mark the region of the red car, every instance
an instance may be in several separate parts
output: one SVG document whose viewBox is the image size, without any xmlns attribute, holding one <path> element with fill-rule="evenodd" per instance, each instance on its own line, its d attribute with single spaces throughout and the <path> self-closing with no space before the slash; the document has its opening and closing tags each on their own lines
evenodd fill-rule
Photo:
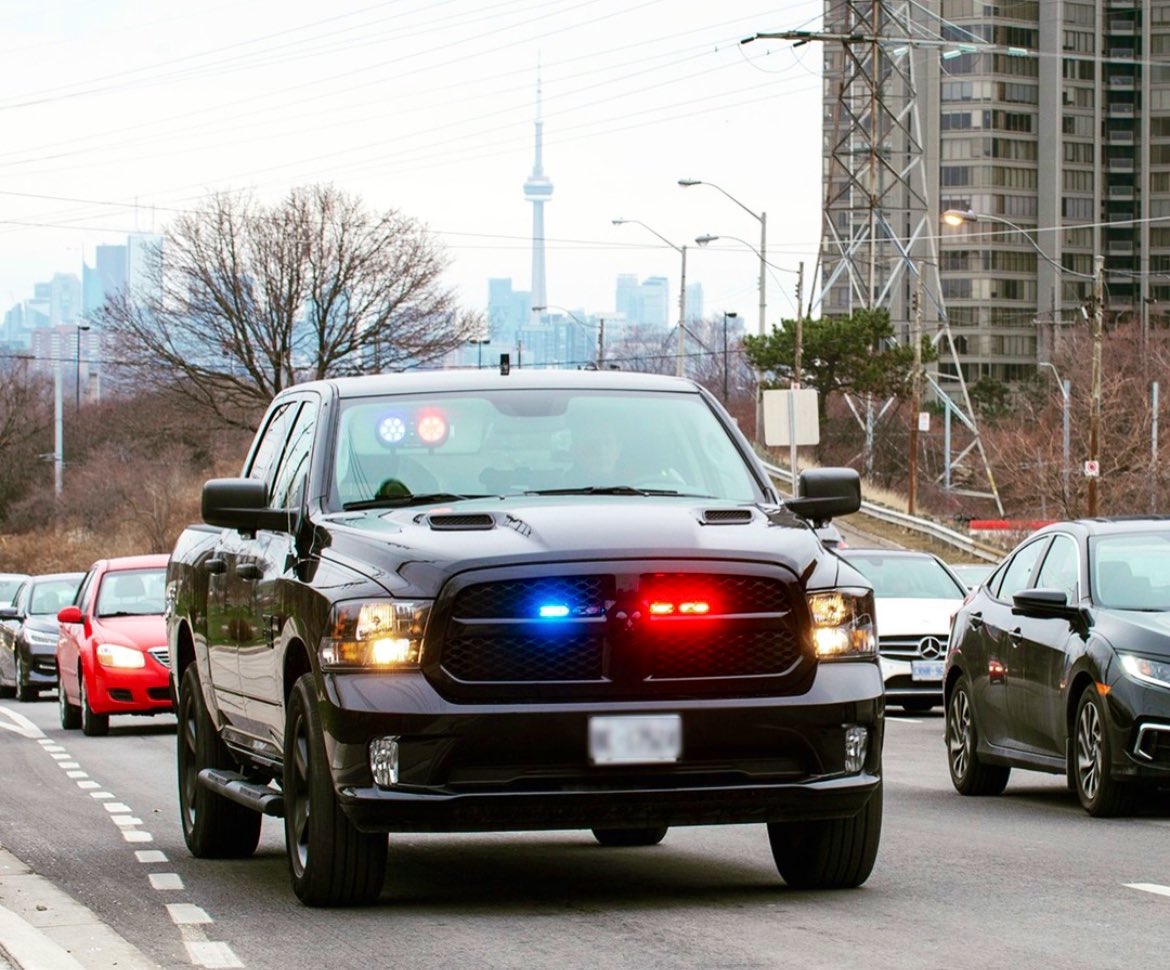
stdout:
<svg viewBox="0 0 1170 970">
<path fill-rule="evenodd" d="M 163 611 L 167 554 L 99 559 L 82 580 L 75 603 L 58 612 L 59 634 L 56 656 L 59 681 L 58 693 L 61 726 L 67 729 L 81 728 L 88 736 L 108 734 L 110 714 L 152 715 L 173 710 L 169 684 L 169 659 Z"/>
</svg>

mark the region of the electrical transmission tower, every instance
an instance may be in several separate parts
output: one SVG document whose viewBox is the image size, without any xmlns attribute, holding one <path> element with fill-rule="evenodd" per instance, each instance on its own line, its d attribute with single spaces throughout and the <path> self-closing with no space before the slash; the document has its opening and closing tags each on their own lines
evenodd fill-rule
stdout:
<svg viewBox="0 0 1170 970">
<path fill-rule="evenodd" d="M 822 284 L 814 303 L 826 315 L 847 315 L 858 309 L 887 309 L 897 331 L 910 335 L 914 296 L 922 275 L 922 322 L 951 366 L 927 378 L 946 409 L 947 429 L 953 416 L 971 431 L 972 443 L 952 461 L 948 448 L 944 485 L 951 487 L 951 471 L 977 450 L 990 490 L 964 493 L 992 499 L 1004 514 L 978 430 L 942 300 L 935 232 L 940 214 L 936 198 L 939 159 L 929 157 L 922 147 L 929 140 L 936 144 L 938 110 L 931 113 L 925 133 L 917 93 L 921 84 L 939 88 L 939 50 L 955 44 L 939 35 L 939 21 L 923 4 L 901 0 L 845 0 L 826 4 L 826 30 L 761 33 L 747 39 L 784 39 L 800 45 L 815 41 L 824 43 L 826 121 L 823 133 L 824 199 L 819 273 Z M 890 402 L 875 415 L 872 402 L 866 402 L 864 418 L 849 401 L 866 433 L 866 471 L 870 471 L 874 426 Z M 940 380 L 957 384 L 957 390 L 944 391 Z"/>
</svg>

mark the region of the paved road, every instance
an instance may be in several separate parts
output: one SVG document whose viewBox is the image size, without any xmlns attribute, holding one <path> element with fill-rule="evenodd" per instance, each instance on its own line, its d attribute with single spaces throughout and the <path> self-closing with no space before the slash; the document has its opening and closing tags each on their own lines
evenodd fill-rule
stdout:
<svg viewBox="0 0 1170 970">
<path fill-rule="evenodd" d="M 268 819 L 258 857 L 239 862 L 195 861 L 183 846 L 175 798 L 173 720 L 114 719 L 110 738 L 90 738 L 58 728 L 52 699 L 34 705 L 0 702 L 0 843 L 101 917 L 161 967 L 232 966 L 263 968 L 404 966 L 533 968 L 880 967 L 1145 967 L 1166 965 L 1164 928 L 1170 924 L 1170 896 L 1132 885 L 1170 886 L 1170 800 L 1127 820 L 1092 820 L 1083 814 L 1060 777 L 1017 772 L 1001 799 L 964 799 L 954 793 L 946 776 L 940 715 L 889 719 L 886 754 L 886 821 L 877 868 L 865 888 L 826 895 L 790 891 L 777 879 L 761 826 L 675 829 L 658 848 L 603 850 L 586 832 L 394 837 L 388 881 L 380 904 L 364 910 L 307 910 L 289 892 L 280 823 Z"/>
</svg>

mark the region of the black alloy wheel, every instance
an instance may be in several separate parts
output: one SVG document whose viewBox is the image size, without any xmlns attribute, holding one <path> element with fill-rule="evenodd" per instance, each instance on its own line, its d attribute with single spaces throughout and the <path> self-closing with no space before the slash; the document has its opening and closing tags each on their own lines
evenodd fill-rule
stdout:
<svg viewBox="0 0 1170 970">
<path fill-rule="evenodd" d="M 198 773 L 205 768 L 234 770 L 238 767 L 217 733 L 205 706 L 196 666 L 192 662 L 183 674 L 177 710 L 178 727 L 177 754 L 178 787 L 181 821 L 185 840 L 190 852 L 198 858 L 246 858 L 254 853 L 260 837 L 262 817 L 259 813 L 229 800 L 198 782 Z"/>
<path fill-rule="evenodd" d="M 292 886 L 300 901 L 311 906 L 339 906 L 371 903 L 380 896 L 385 877 L 388 849 L 387 835 L 360 833 L 338 806 L 325 750 L 323 731 L 313 675 L 305 674 L 295 684 L 287 705 L 284 745 L 283 786 L 285 803 L 285 835 Z"/>
<path fill-rule="evenodd" d="M 58 708 L 61 727 L 66 730 L 73 730 L 81 727 L 81 712 L 79 706 L 69 703 L 66 693 L 60 668 L 58 668 Z M 79 670 L 79 684 L 81 679 L 81 675 Z"/>
<path fill-rule="evenodd" d="M 109 731 L 109 715 L 95 713 L 90 706 L 89 697 L 84 670 L 79 675 L 79 689 L 80 725 L 83 732 L 86 736 L 106 736 Z"/>
<path fill-rule="evenodd" d="M 998 795 L 1002 793 L 1010 776 L 1010 767 L 984 763 L 977 753 L 977 736 L 969 681 L 965 676 L 956 683 L 948 705 L 945 733 L 948 757 L 948 766 L 953 786 L 960 794 L 972 796 Z"/>
<path fill-rule="evenodd" d="M 1096 817 L 1109 817 L 1132 814 L 1136 799 L 1135 786 L 1115 780 L 1112 775 L 1112 751 L 1105 705 L 1092 684 L 1082 692 L 1078 702 L 1075 723 L 1075 736 L 1070 757 L 1074 759 L 1072 771 L 1075 790 L 1081 804 L 1090 815 Z"/>
</svg>

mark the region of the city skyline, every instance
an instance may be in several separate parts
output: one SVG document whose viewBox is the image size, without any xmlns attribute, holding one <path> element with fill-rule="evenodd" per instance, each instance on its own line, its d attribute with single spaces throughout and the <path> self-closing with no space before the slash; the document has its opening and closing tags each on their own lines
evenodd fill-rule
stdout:
<svg viewBox="0 0 1170 970">
<path fill-rule="evenodd" d="M 330 181 L 378 208 L 395 207 L 427 224 L 452 258 L 447 278 L 469 308 L 485 308 L 489 278 L 511 277 L 519 289 L 531 285 L 531 210 L 518 189 L 532 163 L 533 95 L 538 60 L 541 65 L 545 168 L 556 177 L 557 193 L 546 209 L 547 303 L 612 310 L 614 279 L 623 272 L 678 281 L 678 254 L 636 226 L 613 227 L 613 218 L 638 219 L 691 251 L 688 278 L 703 282 L 709 309 L 749 311 L 757 301 L 758 259 L 733 237 L 757 238 L 751 219 L 715 191 L 677 186 L 678 178 L 699 178 L 720 185 L 756 211 L 770 211 L 769 258 L 784 270 L 814 263 L 819 238 L 820 50 L 778 42 L 738 43 L 755 32 L 817 26 L 820 3 L 796 3 L 779 12 L 736 1 L 714 12 L 700 3 L 487 4 L 474 2 L 363 6 L 353 0 L 325 19 L 306 3 L 277 4 L 268 0 L 232 4 L 231 23 L 184 4 L 164 16 L 145 4 L 123 0 L 98 15 L 73 2 L 17 3 L 4 14 L 9 46 L 3 68 L 8 147 L 0 158 L 0 298 L 9 305 L 30 296 L 34 282 L 93 263 L 95 249 L 137 231 L 155 231 L 210 190 L 251 190 L 267 200 L 308 181 Z M 768 284 L 770 321 L 791 315 L 793 274 L 778 270 Z M 726 237 L 702 251 L 692 241 L 706 232 Z M 51 84 L 38 68 L 49 57 L 55 65 Z"/>
</svg>

